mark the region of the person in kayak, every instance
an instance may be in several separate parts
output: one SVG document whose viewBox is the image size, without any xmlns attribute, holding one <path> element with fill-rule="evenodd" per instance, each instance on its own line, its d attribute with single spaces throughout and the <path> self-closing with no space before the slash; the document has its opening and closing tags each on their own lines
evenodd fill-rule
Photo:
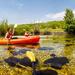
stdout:
<svg viewBox="0 0 75 75">
<path fill-rule="evenodd" d="M 5 39 L 11 39 L 14 33 L 14 29 L 13 31 L 10 27 L 9 29 L 8 27 L 7 32 L 5 35 Z"/>
<path fill-rule="evenodd" d="M 28 37 L 30 35 L 29 32 L 25 32 L 24 36 Z"/>
</svg>

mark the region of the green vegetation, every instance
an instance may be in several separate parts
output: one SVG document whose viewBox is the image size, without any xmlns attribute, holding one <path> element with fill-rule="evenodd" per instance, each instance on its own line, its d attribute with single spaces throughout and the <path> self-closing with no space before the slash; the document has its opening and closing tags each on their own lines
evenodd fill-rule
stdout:
<svg viewBox="0 0 75 75">
<path fill-rule="evenodd" d="M 6 33 L 8 26 L 8 21 L 6 20 L 2 20 L 4 21 L 0 22 L 0 35 L 4 35 Z"/>
<path fill-rule="evenodd" d="M 66 9 L 66 14 L 65 12 L 64 20 L 66 24 L 66 30 L 68 33 L 75 34 L 75 20 L 74 15 L 71 9 Z"/>
<path fill-rule="evenodd" d="M 32 34 L 49 34 L 53 32 L 64 32 L 66 30 L 68 33 L 75 34 L 75 20 L 74 15 L 71 9 L 66 9 L 66 14 L 65 12 L 64 20 L 62 21 L 50 21 L 43 23 L 44 22 L 40 23 L 26 24 L 19 24 L 15 29 L 15 35 L 24 35 L 24 32 L 27 31 L 28 31 Z M 8 27 L 12 27 L 13 29 L 14 24 L 10 25 L 12 24 L 8 25 L 8 21 L 6 20 L 4 20 L 0 22 L 0 35 L 3 36 L 4 36 L 6 32 Z"/>
<path fill-rule="evenodd" d="M 33 34 L 36 33 L 40 34 L 38 33 L 43 34 L 50 32 L 49 33 L 51 32 L 60 31 L 60 32 L 64 30 L 65 29 L 65 25 L 64 21 L 48 21 L 50 22 L 42 23 L 28 24 L 22 24 L 18 25 L 15 29 L 15 35 L 24 35 L 24 32 L 27 31 L 28 31 Z M 0 32 L 2 36 L 5 35 L 6 32 L 8 27 L 12 27 L 12 29 L 14 24 L 10 25 L 9 26 L 7 20 L 3 20 L 0 24 Z"/>
</svg>

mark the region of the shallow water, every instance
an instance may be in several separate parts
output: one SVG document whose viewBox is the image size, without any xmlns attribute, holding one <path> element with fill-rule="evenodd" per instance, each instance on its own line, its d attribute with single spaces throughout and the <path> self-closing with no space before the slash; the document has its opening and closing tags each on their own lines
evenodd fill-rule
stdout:
<svg viewBox="0 0 75 75">
<path fill-rule="evenodd" d="M 70 71 L 66 74 L 68 75 L 72 75 L 70 74 L 75 75 L 75 71 L 74 73 L 75 69 L 75 37 L 74 36 L 72 37 L 69 35 L 60 35 L 62 36 L 56 35 L 49 35 L 51 36 L 44 35 L 46 36 L 41 36 L 41 38 L 39 44 L 33 45 L 0 45 L 0 68 L 2 68 L 2 74 L 3 72 L 5 69 L 2 67 L 5 66 L 6 68 L 6 72 L 8 70 L 9 72 L 9 67 L 10 67 L 12 66 L 7 66 L 7 63 L 3 60 L 9 59 L 7 58 L 14 57 L 23 58 L 25 53 L 29 50 L 30 52 L 32 50 L 35 54 L 38 60 L 39 58 L 41 62 L 42 62 L 48 58 L 50 58 L 50 54 L 54 54 L 59 57 L 59 56 L 63 56 L 68 58 L 69 60 L 68 66 L 69 64 L 68 69 L 69 67 L 68 71 Z M 63 74 L 59 72 L 59 75 L 65 75 Z M 14 73 L 15 68 L 12 70 Z M 27 75 L 28 75 L 27 71 L 25 74 L 27 73 Z M 10 75 L 11 75 L 11 74 L 8 73 Z M 13 75 L 14 75 L 16 74 L 12 74 Z M 31 75 L 31 71 L 30 74 Z M 6 73 L 3 74 L 4 75 Z"/>
</svg>

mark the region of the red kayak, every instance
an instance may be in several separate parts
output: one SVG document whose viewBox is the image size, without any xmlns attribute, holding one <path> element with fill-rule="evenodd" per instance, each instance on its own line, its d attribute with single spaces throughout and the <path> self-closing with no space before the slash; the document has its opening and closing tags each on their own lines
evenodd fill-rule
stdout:
<svg viewBox="0 0 75 75">
<path fill-rule="evenodd" d="M 10 40 L 10 41 L 7 39 L 0 39 L 0 45 L 11 44 L 34 44 L 39 43 L 40 37 L 41 36 L 27 36 L 29 37 L 19 38 L 15 38 Z"/>
</svg>

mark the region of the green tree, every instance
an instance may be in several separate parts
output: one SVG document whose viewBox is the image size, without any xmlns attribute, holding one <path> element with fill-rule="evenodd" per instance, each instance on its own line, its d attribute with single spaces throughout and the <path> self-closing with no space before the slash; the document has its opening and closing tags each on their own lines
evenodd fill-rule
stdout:
<svg viewBox="0 0 75 75">
<path fill-rule="evenodd" d="M 74 17 L 74 15 L 71 9 L 66 9 L 66 12 L 64 18 L 65 23 L 69 25 L 73 23 Z"/>
<path fill-rule="evenodd" d="M 6 32 L 8 27 L 8 21 L 6 20 L 4 20 L 0 22 L 0 33 L 2 36 L 5 35 Z"/>
<path fill-rule="evenodd" d="M 75 24 L 74 15 L 71 9 L 66 9 L 66 13 L 65 14 L 64 19 L 66 26 L 66 30 L 68 33 L 75 34 Z"/>
</svg>

